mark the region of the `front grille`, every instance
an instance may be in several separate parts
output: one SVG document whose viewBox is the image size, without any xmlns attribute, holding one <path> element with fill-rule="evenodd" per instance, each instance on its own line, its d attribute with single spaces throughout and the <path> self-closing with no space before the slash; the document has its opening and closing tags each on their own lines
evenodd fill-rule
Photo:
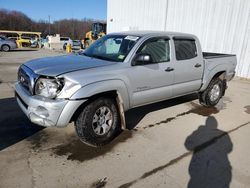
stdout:
<svg viewBox="0 0 250 188">
<path fill-rule="evenodd" d="M 19 68 L 18 73 L 18 80 L 19 82 L 22 86 L 24 88 L 31 94 L 33 94 L 33 90 L 35 81 L 38 77 L 32 70 L 27 67 L 23 65 Z"/>
<path fill-rule="evenodd" d="M 30 85 L 31 87 L 30 80 L 30 79 L 28 75 L 22 67 L 21 66 L 18 72 L 18 80 L 23 87 L 28 91 L 30 91 Z"/>
</svg>

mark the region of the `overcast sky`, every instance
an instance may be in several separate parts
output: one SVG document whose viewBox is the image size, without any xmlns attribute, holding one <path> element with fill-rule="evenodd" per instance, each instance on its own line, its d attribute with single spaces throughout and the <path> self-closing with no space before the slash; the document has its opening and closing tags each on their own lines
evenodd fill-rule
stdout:
<svg viewBox="0 0 250 188">
<path fill-rule="evenodd" d="M 56 20 L 67 18 L 68 19 L 74 18 L 78 19 L 89 18 L 95 19 L 106 20 L 107 10 L 107 4 L 106 0 L 0 0 L 0 9 L 4 9 L 21 11 L 32 19 L 36 21 L 40 20 L 40 19 L 44 20 L 48 20 L 48 16 L 50 16 L 52 22 Z"/>
</svg>

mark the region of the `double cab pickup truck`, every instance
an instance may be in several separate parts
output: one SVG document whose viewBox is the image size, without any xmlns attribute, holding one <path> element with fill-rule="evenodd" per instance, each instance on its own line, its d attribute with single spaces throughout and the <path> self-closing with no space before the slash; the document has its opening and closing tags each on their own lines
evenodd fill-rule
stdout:
<svg viewBox="0 0 250 188">
<path fill-rule="evenodd" d="M 193 93 L 197 93 L 201 105 L 208 107 L 215 106 L 224 94 L 227 87 L 227 83 L 235 76 L 236 59 L 235 55 L 202 52 L 200 42 L 195 35 L 173 32 L 131 31 L 109 34 L 99 39 L 84 51 L 77 54 L 37 59 L 29 61 L 19 67 L 18 80 L 15 87 L 17 101 L 22 110 L 33 123 L 47 127 L 53 126 L 58 127 L 65 127 L 71 122 L 75 122 L 75 130 L 81 141 L 93 146 L 100 146 L 109 143 L 119 131 L 126 128 L 124 112 L 136 107 L 169 99 Z"/>
</svg>

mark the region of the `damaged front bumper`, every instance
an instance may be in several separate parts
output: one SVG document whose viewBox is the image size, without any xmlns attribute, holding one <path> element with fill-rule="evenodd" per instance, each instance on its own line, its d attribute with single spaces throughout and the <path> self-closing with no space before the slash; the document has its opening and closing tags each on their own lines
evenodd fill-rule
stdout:
<svg viewBox="0 0 250 188">
<path fill-rule="evenodd" d="M 25 114 L 30 120 L 32 122 L 39 125 L 47 127 L 54 126 L 60 127 L 64 127 L 68 125 L 73 115 L 80 105 L 86 101 L 87 100 L 81 100 L 59 99 L 49 99 L 38 96 L 33 96 L 18 83 L 15 84 L 16 95 L 16 99 L 20 107 Z"/>
</svg>

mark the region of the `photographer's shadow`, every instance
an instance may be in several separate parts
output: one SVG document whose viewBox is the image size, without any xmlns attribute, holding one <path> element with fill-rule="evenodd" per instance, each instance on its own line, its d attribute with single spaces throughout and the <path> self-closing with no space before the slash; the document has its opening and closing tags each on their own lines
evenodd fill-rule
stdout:
<svg viewBox="0 0 250 188">
<path fill-rule="evenodd" d="M 232 151 L 233 145 L 229 136 L 227 133 L 221 130 L 217 129 L 218 125 L 217 121 L 214 117 L 210 116 L 206 119 L 206 124 L 201 126 L 196 130 L 189 136 L 187 138 L 185 142 L 185 146 L 188 150 L 193 151 L 193 155 L 190 163 L 189 168 L 190 179 L 188 184 L 188 188 L 229 188 L 232 176 L 231 167 L 230 162 L 228 158 L 228 154 Z"/>
</svg>

